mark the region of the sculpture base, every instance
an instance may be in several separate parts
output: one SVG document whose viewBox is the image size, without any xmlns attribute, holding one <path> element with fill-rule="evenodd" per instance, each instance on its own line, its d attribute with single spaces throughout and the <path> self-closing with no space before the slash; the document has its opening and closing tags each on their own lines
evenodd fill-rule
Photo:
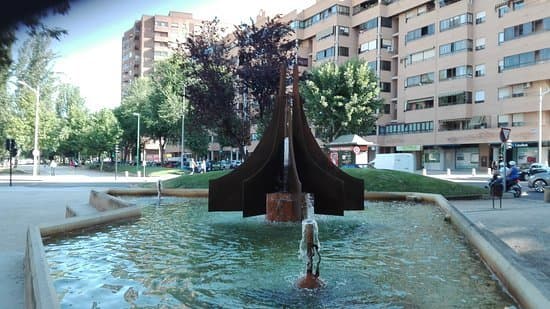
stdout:
<svg viewBox="0 0 550 309">
<path fill-rule="evenodd" d="M 307 273 L 305 277 L 300 278 L 296 283 L 296 287 L 300 288 L 314 289 L 322 287 L 324 284 L 319 278 L 310 273 Z"/>
<path fill-rule="evenodd" d="M 305 194 L 301 193 L 276 192 L 266 194 L 266 221 L 273 222 L 301 222 L 307 215 L 307 208 L 305 202 Z"/>
</svg>

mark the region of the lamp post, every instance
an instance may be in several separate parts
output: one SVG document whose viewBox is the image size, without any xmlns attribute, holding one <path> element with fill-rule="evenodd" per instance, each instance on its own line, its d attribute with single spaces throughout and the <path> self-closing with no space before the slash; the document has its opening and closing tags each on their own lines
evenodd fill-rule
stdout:
<svg viewBox="0 0 550 309">
<path fill-rule="evenodd" d="M 34 148 L 32 152 L 33 156 L 33 177 L 37 176 L 38 172 L 38 166 L 40 158 L 40 153 L 38 147 L 38 141 L 39 119 L 39 109 L 40 93 L 40 89 L 38 85 L 36 89 L 29 86 L 25 81 L 18 80 L 17 83 L 26 87 L 34 93 L 36 98 L 35 103 L 35 121 L 34 128 L 35 126 L 34 133 Z"/>
<path fill-rule="evenodd" d="M 134 112 L 133 115 L 137 116 L 138 121 L 137 124 L 137 137 L 136 148 L 137 146 L 136 155 L 136 175 L 138 174 L 139 170 L 139 162 L 140 162 L 139 158 L 140 138 L 140 113 Z"/>
<path fill-rule="evenodd" d="M 539 89 L 539 120 L 538 122 L 539 126 L 538 135 L 539 133 L 538 144 L 538 151 L 539 163 L 543 163 L 542 160 L 543 160 L 542 155 L 542 108 L 543 98 L 546 94 L 550 93 L 550 89 L 546 89 L 544 92 L 541 86 Z"/>
<path fill-rule="evenodd" d="M 185 142 L 184 133 L 185 133 L 184 128 L 185 119 L 186 91 L 186 86 L 185 83 L 183 87 L 182 110 L 182 117 L 181 136 L 181 150 L 180 169 L 183 170 L 184 168 L 184 146 Z"/>
</svg>

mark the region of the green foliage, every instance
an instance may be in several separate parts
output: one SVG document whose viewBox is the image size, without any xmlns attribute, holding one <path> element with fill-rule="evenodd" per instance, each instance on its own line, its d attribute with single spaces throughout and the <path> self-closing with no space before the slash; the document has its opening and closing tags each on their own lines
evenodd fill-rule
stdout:
<svg viewBox="0 0 550 309">
<path fill-rule="evenodd" d="M 244 23 L 236 27 L 235 35 L 237 39 L 239 59 L 239 63 L 236 71 L 245 89 L 248 90 L 257 101 L 259 121 L 261 123 L 267 123 L 264 118 L 266 112 L 272 110 L 274 102 L 274 97 L 278 91 L 279 79 L 279 69 L 282 64 L 286 69 L 290 64 L 295 54 L 295 41 L 290 39 L 290 35 L 294 32 L 287 23 L 282 22 L 279 15 L 272 18 L 268 18 L 264 24 L 258 26 L 252 22 L 250 25 Z"/>
<path fill-rule="evenodd" d="M 50 37 L 36 35 L 28 38 L 23 44 L 19 52 L 18 57 L 12 68 L 13 76 L 16 80 L 26 83 L 29 87 L 18 84 L 11 104 L 7 104 L 8 114 L 6 118 L 5 135 L 15 138 L 24 156 L 29 156 L 34 146 L 35 116 L 37 99 L 39 99 L 38 111 L 39 119 L 39 148 L 44 158 L 55 152 L 59 142 L 58 134 L 60 127 L 55 112 L 53 100 L 56 89 L 56 82 L 52 70 L 55 55 L 50 48 Z"/>
<path fill-rule="evenodd" d="M 111 154 L 114 150 L 114 146 L 119 140 L 122 133 L 117 119 L 112 111 L 108 109 L 103 109 L 91 115 L 91 124 L 85 132 L 86 144 L 88 148 L 87 153 L 96 155 L 101 159 L 104 153 L 108 153 Z"/>
<path fill-rule="evenodd" d="M 300 91 L 305 100 L 304 106 L 307 117 L 316 130 L 317 135 L 326 142 L 330 142 L 340 135 L 349 134 L 365 135 L 371 132 L 374 128 L 377 110 L 381 107 L 382 101 L 379 97 L 378 80 L 375 75 L 369 68 L 366 62 L 354 59 L 346 62 L 341 66 L 328 62 L 313 70 L 305 77 L 305 81 L 301 82 Z"/>
</svg>

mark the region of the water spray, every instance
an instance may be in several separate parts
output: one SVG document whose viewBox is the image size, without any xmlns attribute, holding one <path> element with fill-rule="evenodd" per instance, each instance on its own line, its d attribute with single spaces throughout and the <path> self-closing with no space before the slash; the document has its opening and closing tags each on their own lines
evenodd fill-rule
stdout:
<svg viewBox="0 0 550 309">
<path fill-rule="evenodd" d="M 297 286 L 300 288 L 304 288 L 313 289 L 321 287 L 323 283 L 319 278 L 320 273 L 319 268 L 321 258 L 319 253 L 320 245 L 318 237 L 318 228 L 317 223 L 313 217 L 314 212 L 313 205 L 313 200 L 311 194 L 307 194 L 306 198 L 307 208 L 307 218 L 302 221 L 302 238 L 300 242 L 300 256 L 306 263 L 306 275 L 297 281 Z"/>
</svg>

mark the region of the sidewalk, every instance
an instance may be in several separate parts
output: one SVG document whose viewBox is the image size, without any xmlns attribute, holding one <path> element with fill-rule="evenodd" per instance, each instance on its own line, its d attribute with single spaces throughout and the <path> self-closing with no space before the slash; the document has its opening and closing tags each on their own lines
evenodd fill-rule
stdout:
<svg viewBox="0 0 550 309">
<path fill-rule="evenodd" d="M 490 242 L 512 261 L 517 265 L 519 270 L 528 277 L 536 280 L 536 285 L 543 291 L 545 295 L 550 296 L 550 226 L 548 222 L 550 215 L 550 204 L 543 201 L 518 198 L 502 199 L 502 209 L 497 199 L 495 202 L 495 208 L 493 208 L 491 199 L 483 200 L 451 200 L 450 202 L 474 224 L 481 229 Z"/>
</svg>

